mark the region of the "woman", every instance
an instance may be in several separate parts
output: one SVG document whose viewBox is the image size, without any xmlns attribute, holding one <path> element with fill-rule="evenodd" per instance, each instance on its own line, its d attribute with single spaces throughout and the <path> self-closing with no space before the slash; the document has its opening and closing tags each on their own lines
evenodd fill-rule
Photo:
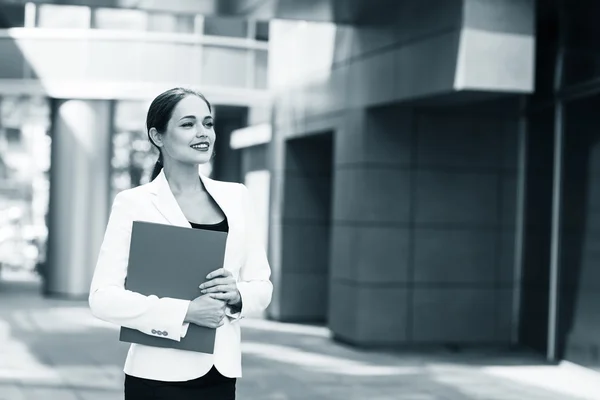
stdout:
<svg viewBox="0 0 600 400">
<path fill-rule="evenodd" d="M 202 94 L 184 88 L 175 88 L 162 93 L 151 103 L 146 120 L 149 139 L 160 153 L 151 183 L 121 192 L 115 197 L 90 289 L 89 303 L 92 313 L 99 319 L 169 340 L 179 341 L 185 336 L 190 323 L 216 329 L 214 353 L 210 354 L 131 344 L 125 363 L 125 399 L 215 399 L 224 400 L 235 399 L 236 378 L 241 377 L 240 327 L 237 321 L 247 314 L 264 310 L 270 302 L 272 294 L 269 266 L 264 249 L 259 240 L 247 189 L 244 185 L 213 180 L 198 174 L 199 165 L 211 161 L 216 138 L 211 105 Z M 202 294 L 193 301 L 142 295 L 125 289 L 129 247 L 133 220 L 154 222 L 198 229 L 228 231 L 224 265 L 207 276 L 206 282 L 198 282 Z"/>
</svg>

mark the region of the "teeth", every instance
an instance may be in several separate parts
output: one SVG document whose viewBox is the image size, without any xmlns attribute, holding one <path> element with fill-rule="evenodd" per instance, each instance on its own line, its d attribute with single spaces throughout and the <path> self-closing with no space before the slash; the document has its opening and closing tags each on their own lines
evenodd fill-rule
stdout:
<svg viewBox="0 0 600 400">
<path fill-rule="evenodd" d="M 193 145 L 190 147 L 194 148 L 198 148 L 202 149 L 203 148 L 207 148 L 209 147 L 208 144 L 204 144 L 204 143 L 202 144 Z"/>
</svg>

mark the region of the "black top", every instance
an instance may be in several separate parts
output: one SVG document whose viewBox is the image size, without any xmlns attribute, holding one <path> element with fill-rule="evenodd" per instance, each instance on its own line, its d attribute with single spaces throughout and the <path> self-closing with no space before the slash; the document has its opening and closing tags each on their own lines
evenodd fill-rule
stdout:
<svg viewBox="0 0 600 400">
<path fill-rule="evenodd" d="M 227 218 L 216 224 L 198 224 L 191 222 L 189 222 L 194 229 L 202 229 L 216 231 L 224 232 L 228 232 L 229 228 Z"/>
</svg>

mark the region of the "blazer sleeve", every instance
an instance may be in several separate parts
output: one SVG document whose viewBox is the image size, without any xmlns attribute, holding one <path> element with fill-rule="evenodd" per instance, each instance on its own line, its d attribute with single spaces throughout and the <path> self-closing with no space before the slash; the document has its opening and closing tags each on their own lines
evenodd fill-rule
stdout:
<svg viewBox="0 0 600 400">
<path fill-rule="evenodd" d="M 252 203 L 248 189 L 245 185 L 240 183 L 242 204 L 245 220 L 245 238 L 246 254 L 245 261 L 241 268 L 237 286 L 241 296 L 242 302 L 241 310 L 235 313 L 228 313 L 229 316 L 235 318 L 242 318 L 249 314 L 254 314 L 265 310 L 271 301 L 273 290 L 273 286 L 270 280 L 271 270 L 267 257 L 265 247 L 259 237 L 259 232 L 254 207 Z"/>
<path fill-rule="evenodd" d="M 173 340 L 180 341 L 187 331 L 188 323 L 183 323 L 190 301 L 171 298 L 159 298 L 154 295 L 147 296 L 124 289 L 128 264 L 130 241 L 133 221 L 132 212 L 136 206 L 135 200 L 125 191 L 118 194 L 114 200 L 92 280 L 89 297 L 89 304 L 92 314 L 99 319 L 124 327 L 138 330 L 146 334 Z"/>
</svg>

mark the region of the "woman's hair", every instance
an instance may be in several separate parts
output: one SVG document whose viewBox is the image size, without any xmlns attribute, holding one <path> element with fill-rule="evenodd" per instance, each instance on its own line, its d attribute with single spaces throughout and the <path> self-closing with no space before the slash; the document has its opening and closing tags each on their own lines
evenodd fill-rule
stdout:
<svg viewBox="0 0 600 400">
<path fill-rule="evenodd" d="M 166 131 L 168 123 L 171 118 L 174 109 L 181 100 L 191 95 L 196 96 L 205 101 L 210 111 L 212 112 L 212 107 L 209 101 L 200 92 L 186 88 L 177 87 L 166 91 L 157 96 L 152 102 L 147 113 L 146 126 L 150 143 L 158 149 L 159 153 L 159 157 L 155 165 L 150 180 L 154 180 L 160 173 L 163 167 L 163 158 L 159 147 L 155 144 L 150 136 L 150 132 L 151 128 L 155 128 L 161 134 Z"/>
</svg>

